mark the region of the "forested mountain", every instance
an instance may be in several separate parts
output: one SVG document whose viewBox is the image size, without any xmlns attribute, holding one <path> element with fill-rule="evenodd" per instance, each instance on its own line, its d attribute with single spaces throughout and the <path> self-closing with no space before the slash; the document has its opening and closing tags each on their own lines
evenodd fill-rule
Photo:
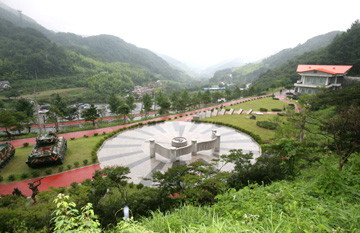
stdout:
<svg viewBox="0 0 360 233">
<path fill-rule="evenodd" d="M 148 69 L 155 74 L 160 74 L 164 79 L 182 81 L 186 81 L 191 78 L 183 72 L 173 68 L 164 60 L 149 50 L 137 47 L 117 37 L 109 35 L 102 35 L 86 37 L 82 37 L 71 33 L 57 33 L 50 37 L 52 41 L 69 49 L 81 54 L 103 62 L 120 62 L 129 63 L 141 66 Z"/>
<path fill-rule="evenodd" d="M 94 75 L 109 73 L 114 74 L 111 79 L 103 77 L 111 82 L 114 77 L 124 79 L 120 83 L 125 84 L 119 89 L 125 91 L 125 87 L 130 90 L 135 85 L 141 85 L 158 80 L 169 80 L 173 82 L 187 82 L 193 79 L 183 72 L 173 68 L 162 59 L 151 51 L 137 47 L 114 36 L 104 35 L 84 37 L 68 33 L 55 33 L 44 28 L 28 17 L 16 11 L 1 4 L 0 9 L 0 80 L 9 80 L 12 87 L 19 88 L 26 91 L 26 87 L 22 88 L 22 81 L 28 80 L 28 86 L 37 85 L 39 90 L 90 85 L 84 80 Z M 39 83 L 34 81 L 35 77 L 43 81 Z"/>
<path fill-rule="evenodd" d="M 360 24 L 358 20 L 352 24 L 350 29 L 336 36 L 332 43 L 325 47 L 309 52 L 305 53 L 290 60 L 276 68 L 270 70 L 264 73 L 257 79 L 253 83 L 254 88 L 260 91 L 272 87 L 278 87 L 292 85 L 298 80 L 299 76 L 296 72 L 298 64 L 309 64 L 340 65 L 353 65 L 348 74 L 350 76 L 360 76 Z"/>
<path fill-rule="evenodd" d="M 216 83 L 221 81 L 232 82 L 242 85 L 251 82 L 259 77 L 263 73 L 270 69 L 277 67 L 282 64 L 291 59 L 306 52 L 312 51 L 328 45 L 331 43 L 336 36 L 342 32 L 339 31 L 335 31 L 314 37 L 308 40 L 304 44 L 300 44 L 293 48 L 288 48 L 281 51 L 263 60 L 259 63 L 255 63 L 247 64 L 243 66 L 236 68 L 230 70 L 226 68 L 227 72 L 221 71 L 217 71 L 214 75 L 210 82 Z M 232 74 L 229 80 L 229 74 Z"/>
</svg>

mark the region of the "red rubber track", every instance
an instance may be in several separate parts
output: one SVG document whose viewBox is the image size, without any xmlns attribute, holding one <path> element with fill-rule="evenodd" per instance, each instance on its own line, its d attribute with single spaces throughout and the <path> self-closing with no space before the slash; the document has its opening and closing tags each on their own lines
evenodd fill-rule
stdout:
<svg viewBox="0 0 360 233">
<path fill-rule="evenodd" d="M 45 177 L 41 180 L 41 184 L 38 189 L 41 191 L 49 190 L 49 187 L 68 187 L 71 183 L 76 182 L 82 182 L 87 179 L 91 179 L 93 174 L 94 174 L 95 170 L 100 170 L 99 164 L 95 164 L 90 166 L 84 167 L 61 173 L 52 175 Z M 190 113 L 194 114 L 198 113 L 202 111 L 210 110 L 217 107 L 224 106 L 229 106 L 232 104 L 236 104 L 244 101 L 261 98 L 270 95 L 264 95 L 266 96 L 251 97 L 222 104 L 188 112 L 169 116 L 160 117 L 142 122 L 145 123 L 152 121 L 167 120 L 171 118 L 177 117 L 176 121 L 189 121 L 193 119 Z M 93 136 L 95 133 L 102 134 L 102 132 L 110 133 L 120 128 L 127 127 L 131 125 L 136 123 L 130 124 L 117 126 L 84 131 L 75 132 L 63 134 L 59 134 L 59 136 L 64 136 L 66 139 L 83 137 L 85 135 L 89 136 Z M 25 195 L 29 196 L 33 193 L 28 187 L 28 183 L 38 179 L 32 179 L 8 184 L 0 185 L 0 194 L 11 194 L 15 187 L 19 188 Z M 27 139 L 22 139 L 10 141 L 14 147 L 19 147 L 23 146 L 23 143 L 27 142 L 32 146 L 35 142 L 35 138 L 29 138 Z M 292 103 L 285 100 L 285 96 L 276 96 L 282 101 L 289 103 Z M 66 122 L 66 124 L 78 124 L 84 121 L 77 121 L 75 122 Z M 272 114 L 272 112 L 263 112 L 265 113 Z M 298 109 L 295 104 L 296 110 Z M 274 112 L 275 114 L 278 112 Z"/>
</svg>

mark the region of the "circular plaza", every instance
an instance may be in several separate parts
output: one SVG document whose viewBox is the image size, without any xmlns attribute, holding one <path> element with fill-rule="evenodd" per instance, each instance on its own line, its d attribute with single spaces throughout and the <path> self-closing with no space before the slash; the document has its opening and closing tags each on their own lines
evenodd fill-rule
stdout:
<svg viewBox="0 0 360 233">
<path fill-rule="evenodd" d="M 148 186 L 152 186 L 151 176 L 153 172 L 160 171 L 165 172 L 170 168 L 179 164 L 188 164 L 197 161 L 202 161 L 208 163 L 214 163 L 211 159 L 217 159 L 224 154 L 228 154 L 230 149 L 242 149 L 244 153 L 253 152 L 255 158 L 259 157 L 259 145 L 248 135 L 228 127 L 218 125 L 203 123 L 195 123 L 178 121 L 167 122 L 149 126 L 145 126 L 130 130 L 124 131 L 105 141 L 98 153 L 98 157 L 101 168 L 112 166 L 122 166 L 130 168 L 129 181 L 137 184 L 141 183 Z M 177 157 L 175 162 L 158 154 L 153 157 L 150 156 L 150 140 L 154 140 L 164 148 L 171 148 L 174 144 L 173 138 L 185 140 L 190 142 L 195 139 L 199 142 L 211 140 L 214 130 L 220 137 L 220 147 L 219 152 L 212 150 L 202 150 L 193 155 L 191 153 Z M 219 161 L 216 166 L 223 171 L 231 171 L 235 165 L 231 164 L 223 164 Z"/>
</svg>

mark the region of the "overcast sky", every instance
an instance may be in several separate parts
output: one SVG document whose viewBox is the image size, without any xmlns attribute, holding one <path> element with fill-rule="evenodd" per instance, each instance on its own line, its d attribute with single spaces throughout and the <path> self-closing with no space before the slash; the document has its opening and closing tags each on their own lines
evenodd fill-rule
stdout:
<svg viewBox="0 0 360 233">
<path fill-rule="evenodd" d="M 117 36 L 137 46 L 149 49 L 155 52 L 165 54 L 181 61 L 204 66 L 209 66 L 227 59 L 238 57 L 246 57 L 252 59 L 260 59 L 271 55 L 285 48 L 291 48 L 315 36 L 336 30 L 346 31 L 354 21 L 360 18 L 360 0 L 325 1 L 321 0 L 284 1 L 276 0 L 100 0 L 0 0 L 0 1 L 30 17 L 46 28 L 54 31 L 69 32 L 87 36 L 91 35 L 108 34 Z"/>
</svg>

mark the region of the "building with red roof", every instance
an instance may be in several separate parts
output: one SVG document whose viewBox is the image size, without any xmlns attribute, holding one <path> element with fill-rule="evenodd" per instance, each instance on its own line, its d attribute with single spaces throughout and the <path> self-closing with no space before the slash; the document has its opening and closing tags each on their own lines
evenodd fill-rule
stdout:
<svg viewBox="0 0 360 233">
<path fill-rule="evenodd" d="M 345 79 L 347 76 L 347 72 L 353 67 L 350 65 L 309 65 L 299 64 L 297 69 L 297 73 L 301 76 L 301 79 L 294 84 L 296 93 L 307 94 L 314 94 L 317 92 L 317 88 L 323 87 L 326 88 L 331 88 L 334 90 L 340 89 Z"/>
</svg>

